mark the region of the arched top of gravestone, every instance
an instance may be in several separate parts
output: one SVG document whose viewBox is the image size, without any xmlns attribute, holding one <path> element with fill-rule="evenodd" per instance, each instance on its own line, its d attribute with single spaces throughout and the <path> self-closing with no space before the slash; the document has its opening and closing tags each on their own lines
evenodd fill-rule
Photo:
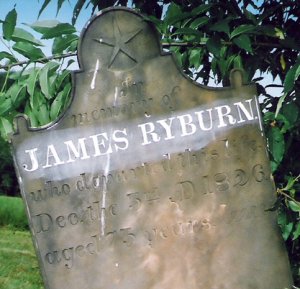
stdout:
<svg viewBox="0 0 300 289">
<path fill-rule="evenodd" d="M 91 119 L 97 122 L 103 119 L 99 115 L 103 113 L 105 119 L 116 110 L 121 110 L 117 117 L 124 116 L 123 120 L 143 116 L 148 113 L 141 104 L 147 107 L 151 101 L 154 114 L 162 114 L 169 110 L 184 110 L 234 95 L 230 90 L 241 91 L 250 86 L 244 84 L 242 71 L 234 69 L 231 74 L 231 87 L 224 88 L 214 88 L 198 84 L 183 73 L 172 54 L 163 51 L 157 31 L 153 24 L 140 14 L 130 9 L 123 7 L 116 7 L 103 10 L 88 21 L 81 34 L 78 50 L 78 59 L 80 70 L 75 73 L 73 83 L 72 99 L 68 108 L 60 117 L 50 124 L 37 128 L 32 128 L 27 116 L 20 116 L 15 119 L 15 136 L 21 132 L 40 131 L 61 127 L 71 127 L 84 124 L 91 124 Z M 173 94 L 177 96 L 170 100 Z"/>
<path fill-rule="evenodd" d="M 79 44 L 78 58 L 80 66 L 83 70 L 87 70 L 94 69 L 96 63 L 99 68 L 107 69 L 113 71 L 127 71 L 132 69 L 139 64 L 160 54 L 161 50 L 159 38 L 156 32 L 142 16 L 132 10 L 122 7 L 112 8 L 104 10 L 92 18 L 87 24 L 81 35 L 81 40 Z"/>
</svg>

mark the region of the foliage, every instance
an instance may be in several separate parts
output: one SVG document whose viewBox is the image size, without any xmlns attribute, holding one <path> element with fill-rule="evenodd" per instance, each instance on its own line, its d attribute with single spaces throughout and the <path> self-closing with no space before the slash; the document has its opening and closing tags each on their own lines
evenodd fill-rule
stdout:
<svg viewBox="0 0 300 289">
<path fill-rule="evenodd" d="M 75 51 L 78 38 L 74 25 L 81 10 L 90 4 L 94 11 L 115 5 L 132 6 L 147 15 L 147 19 L 155 24 L 162 37 L 163 46 L 174 53 L 185 72 L 194 79 L 204 84 L 210 83 L 212 79 L 218 84 L 228 85 L 230 69 L 241 68 L 246 71 L 246 82 L 256 82 L 262 101 L 262 109 L 272 168 L 277 188 L 278 200 L 275 206 L 279 211 L 279 222 L 290 253 L 296 284 L 300 284 L 300 274 L 299 269 L 300 255 L 299 251 L 300 233 L 299 214 L 300 210 L 299 197 L 300 152 L 298 148 L 300 141 L 300 99 L 299 95 L 300 87 L 299 77 L 300 73 L 300 40 L 299 17 L 300 3 L 291 0 L 283 1 L 274 0 L 266 1 L 238 0 L 221 1 L 189 0 L 165 0 L 157 1 L 135 0 L 78 0 L 74 7 L 72 24 L 49 21 L 38 21 L 24 28 L 17 27 L 17 13 L 13 8 L 2 22 L 3 41 L 7 46 L 7 51 L 0 52 L 0 62 L 3 73 L 0 82 L 0 129 L 3 139 L 12 131 L 12 119 L 19 112 L 26 112 L 33 126 L 43 125 L 57 117 L 66 107 L 71 86 L 66 56 L 70 56 Z M 42 45 L 45 39 L 52 40 L 52 56 L 46 57 Z M 283 88 L 276 97 L 269 95 L 269 89 L 276 88 Z M 260 84 L 265 73 L 273 77 L 268 84 Z M 41 15 L 51 1 L 44 0 L 40 9 Z M 57 13 L 61 8 L 66 0 L 58 0 L 57 5 Z M 37 40 L 32 31 L 41 35 Z M 279 84 L 273 84 L 275 78 L 279 80 Z M 14 65 L 22 68 L 13 70 Z"/>
<path fill-rule="evenodd" d="M 6 227 L 0 227 L 0 241 L 1 245 L 0 250 L 0 288 L 11 289 L 21 288 L 24 289 L 42 289 L 44 288 L 41 276 L 38 267 L 37 259 L 34 250 L 30 234 L 28 231 L 21 231 Z"/>
<path fill-rule="evenodd" d="M 20 229 L 28 229 L 28 222 L 25 213 L 24 205 L 22 199 L 20 198 L 14 197 L 0 196 L 0 226 L 7 226 L 9 225 L 15 228 Z"/>
</svg>

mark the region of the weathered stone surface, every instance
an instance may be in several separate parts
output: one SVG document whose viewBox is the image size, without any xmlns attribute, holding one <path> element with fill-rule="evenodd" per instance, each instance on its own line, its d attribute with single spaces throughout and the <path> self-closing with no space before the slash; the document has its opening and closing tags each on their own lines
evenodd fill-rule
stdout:
<svg viewBox="0 0 300 289">
<path fill-rule="evenodd" d="M 76 289 L 163 289 L 203 288 L 210 289 L 289 289 L 292 281 L 286 252 L 276 224 L 276 213 L 268 210 L 275 202 L 275 192 L 269 166 L 254 85 L 243 85 L 240 71 L 233 71 L 231 88 L 213 89 L 197 85 L 183 75 L 176 66 L 171 55 L 163 55 L 154 29 L 138 14 L 130 10 L 118 8 L 105 11 L 91 20 L 83 32 L 79 49 L 79 60 L 82 70 L 75 73 L 72 103 L 61 119 L 45 128 L 37 129 L 30 128 L 24 116 L 17 119 L 17 132 L 11 137 L 22 195 L 26 205 L 34 242 L 46 288 L 51 289 L 71 288 Z"/>
</svg>

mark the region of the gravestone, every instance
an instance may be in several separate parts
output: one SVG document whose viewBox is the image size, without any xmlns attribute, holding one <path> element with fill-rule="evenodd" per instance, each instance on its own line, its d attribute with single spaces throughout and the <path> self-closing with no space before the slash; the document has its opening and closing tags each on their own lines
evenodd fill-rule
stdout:
<svg viewBox="0 0 300 289">
<path fill-rule="evenodd" d="M 201 86 L 187 78 L 177 67 L 171 55 L 162 52 L 155 30 L 141 15 L 124 8 L 107 9 L 90 21 L 82 33 L 78 56 L 81 69 L 74 74 L 72 103 L 62 117 L 47 127 L 32 128 L 24 115 L 16 118 L 16 132 L 11 138 L 16 168 L 30 224 L 33 241 L 46 289 L 72 288 L 77 289 L 163 289 L 197 289 L 279 289 L 290 288 L 292 283 L 287 255 L 276 222 L 276 213 L 270 210 L 275 200 L 275 192 L 267 155 L 260 114 L 254 85 L 244 85 L 240 71 L 232 71 L 230 88 L 213 88 Z"/>
</svg>

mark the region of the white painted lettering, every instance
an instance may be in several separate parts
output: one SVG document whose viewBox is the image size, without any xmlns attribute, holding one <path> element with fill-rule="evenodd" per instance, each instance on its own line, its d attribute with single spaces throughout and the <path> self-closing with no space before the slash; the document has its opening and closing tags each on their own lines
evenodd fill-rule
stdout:
<svg viewBox="0 0 300 289">
<path fill-rule="evenodd" d="M 233 104 L 237 107 L 237 108 L 240 120 L 239 118 L 238 123 L 241 123 L 247 121 L 242 118 L 241 110 L 242 111 L 244 115 L 247 119 L 248 120 L 254 120 L 254 116 L 251 104 L 252 100 L 253 99 L 249 99 L 244 102 L 247 102 L 249 105 L 249 112 L 246 108 L 242 102 L 238 102 Z"/>
<path fill-rule="evenodd" d="M 181 125 L 181 129 L 182 133 L 181 136 L 185 136 L 194 134 L 196 132 L 196 128 L 195 124 L 192 123 L 193 120 L 191 115 L 189 114 L 185 114 L 187 115 L 182 115 L 177 117 L 179 120 Z M 189 131 L 187 130 L 190 129 Z"/>
<path fill-rule="evenodd" d="M 47 150 L 46 163 L 43 167 L 43 168 L 47 168 L 50 167 L 64 164 L 64 162 L 60 160 L 60 159 L 55 148 L 53 144 L 49 145 L 48 144 Z M 51 165 L 51 159 L 55 160 L 54 161 Z"/>
<path fill-rule="evenodd" d="M 72 154 L 75 158 L 87 159 L 91 157 L 89 156 L 88 156 L 86 148 L 85 143 L 86 138 L 79 138 L 78 141 L 77 146 L 77 150 L 72 140 L 67 141 L 63 142 L 66 144 L 69 158 L 67 162 L 68 163 L 73 162 L 76 160 L 72 158 Z M 81 155 L 82 152 L 82 157 Z M 81 154 L 80 152 L 81 150 Z"/>
<path fill-rule="evenodd" d="M 196 116 L 197 115 L 200 128 L 202 129 L 200 130 L 207 131 L 212 130 L 213 126 L 212 117 L 212 110 L 211 108 L 204 111 L 195 112 Z M 207 120 L 203 114 L 206 112 L 208 112 L 208 118 Z M 206 127 L 205 124 L 208 120 L 210 123 L 209 127 Z M 204 120 L 205 118 L 205 122 Z"/>
<path fill-rule="evenodd" d="M 218 128 L 225 127 L 229 124 L 233 125 L 234 124 L 236 123 L 236 119 L 229 113 L 231 113 L 231 109 L 230 106 L 226 105 L 222 105 L 222 106 L 215 107 L 215 110 L 217 110 L 218 117 L 219 119 L 219 123 Z M 225 117 L 227 118 L 228 122 L 227 124 L 225 121 Z"/>
<path fill-rule="evenodd" d="M 124 130 L 117 130 L 113 133 L 112 137 L 115 143 L 114 146 L 116 151 L 121 150 L 126 150 L 128 148 L 129 144 L 128 139 L 125 137 L 123 136 L 127 136 L 127 132 L 126 129 L 122 129 Z"/>
<path fill-rule="evenodd" d="M 92 138 L 94 146 L 95 153 L 94 156 L 95 157 L 112 153 L 112 150 L 107 133 L 100 133 L 102 134 L 93 135 L 89 137 Z M 100 147 L 104 150 L 106 150 L 107 151 L 102 151 L 101 152 Z"/>
<path fill-rule="evenodd" d="M 162 125 L 162 126 L 165 130 L 167 137 L 166 135 L 165 140 L 175 139 L 174 138 L 176 137 L 172 135 L 171 128 L 173 119 L 175 119 L 175 117 L 171 117 L 171 118 L 159 120 L 156 122 Z M 169 121 L 169 124 L 166 122 Z"/>
<path fill-rule="evenodd" d="M 160 138 L 157 133 L 154 132 L 155 128 L 155 125 L 151 122 L 147 122 L 149 123 L 146 123 L 138 125 L 141 129 L 143 137 L 143 141 L 142 145 L 146 145 L 151 143 L 153 140 L 153 142 L 157 142 L 160 141 Z M 149 134 L 152 140 L 151 142 L 148 138 L 148 134 Z"/>
<path fill-rule="evenodd" d="M 36 154 L 37 148 L 33 148 L 35 149 L 25 150 L 25 153 L 28 153 L 31 161 L 31 168 L 29 169 L 27 164 L 23 164 L 24 171 L 25 170 L 29 172 L 32 172 L 38 169 L 39 166 Z"/>
</svg>

